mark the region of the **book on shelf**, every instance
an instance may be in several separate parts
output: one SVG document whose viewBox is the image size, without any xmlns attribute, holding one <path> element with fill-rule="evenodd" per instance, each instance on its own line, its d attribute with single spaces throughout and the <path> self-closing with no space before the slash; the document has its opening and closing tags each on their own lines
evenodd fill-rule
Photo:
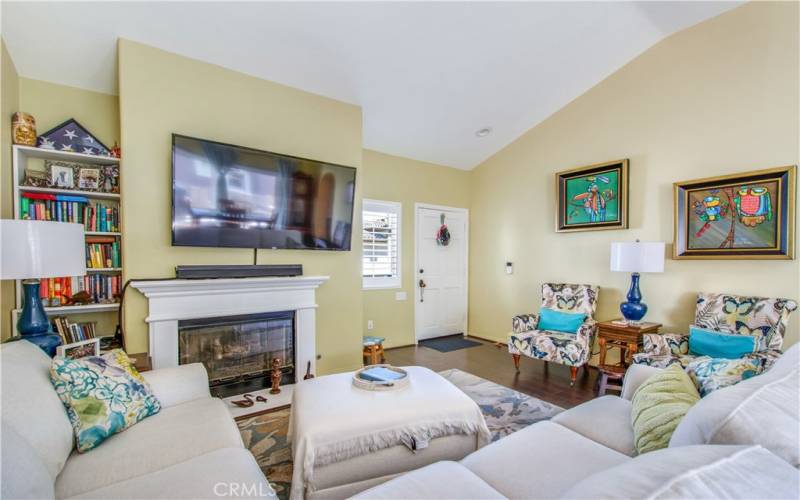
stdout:
<svg viewBox="0 0 800 500">
<path fill-rule="evenodd" d="M 89 296 L 92 304 L 100 304 L 117 302 L 121 289 L 121 276 L 115 275 L 92 274 L 81 276 L 50 278 L 44 278 L 40 280 L 40 296 L 45 306 L 56 307 L 67 305 L 68 298 L 73 296 L 79 292 L 86 292 Z"/>
<path fill-rule="evenodd" d="M 20 215 L 22 219 L 79 223 L 83 224 L 86 231 L 101 232 L 119 232 L 119 208 L 100 203 L 92 203 L 88 198 L 83 196 L 66 195 L 32 192 L 34 193 L 25 192 L 20 195 Z"/>
<path fill-rule="evenodd" d="M 121 267 L 120 259 L 119 244 L 115 237 L 101 236 L 87 236 L 86 241 L 86 265 L 88 269 L 118 268 Z"/>
<path fill-rule="evenodd" d="M 51 319 L 54 331 L 58 333 L 62 340 L 62 344 L 69 344 L 81 341 L 92 339 L 97 337 L 96 326 L 96 322 L 84 322 L 80 323 L 74 322 L 70 322 L 66 317 L 60 316 L 56 316 Z"/>
</svg>

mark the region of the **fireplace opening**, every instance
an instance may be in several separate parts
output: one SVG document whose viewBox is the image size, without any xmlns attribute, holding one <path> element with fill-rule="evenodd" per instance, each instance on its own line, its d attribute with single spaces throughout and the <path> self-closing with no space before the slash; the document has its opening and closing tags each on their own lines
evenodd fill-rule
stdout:
<svg viewBox="0 0 800 500">
<path fill-rule="evenodd" d="M 271 387 L 271 371 L 273 358 L 281 359 L 281 385 L 295 383 L 295 312 L 282 312 L 255 314 L 187 320 L 181 320 L 178 324 L 179 364 L 185 364 L 197 362 L 203 363 L 208 373 L 211 393 L 216 397 L 226 397 Z"/>
</svg>

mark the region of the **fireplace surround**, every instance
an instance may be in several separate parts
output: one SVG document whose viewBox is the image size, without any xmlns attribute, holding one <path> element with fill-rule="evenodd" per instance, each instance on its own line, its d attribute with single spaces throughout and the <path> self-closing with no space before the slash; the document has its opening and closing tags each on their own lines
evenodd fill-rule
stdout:
<svg viewBox="0 0 800 500">
<path fill-rule="evenodd" d="M 131 286 L 143 293 L 148 302 L 148 315 L 145 319 L 148 325 L 149 341 L 149 352 L 154 368 L 174 367 L 180 364 L 180 346 L 179 324 L 187 321 L 261 314 L 292 312 L 294 319 L 294 364 L 297 368 L 291 376 L 285 374 L 283 382 L 287 384 L 301 380 L 309 366 L 311 373 L 316 373 L 316 289 L 328 280 L 328 276 L 300 276 L 292 277 L 241 278 L 237 279 L 178 279 L 151 281 L 133 281 Z"/>
</svg>

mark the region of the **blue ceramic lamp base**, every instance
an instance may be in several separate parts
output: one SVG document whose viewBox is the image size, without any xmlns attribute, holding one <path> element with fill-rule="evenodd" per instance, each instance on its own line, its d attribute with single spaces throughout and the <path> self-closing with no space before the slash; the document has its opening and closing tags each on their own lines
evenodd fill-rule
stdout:
<svg viewBox="0 0 800 500">
<path fill-rule="evenodd" d="M 60 336 L 52 332 L 48 318 L 39 295 L 40 284 L 38 280 L 24 280 L 22 283 L 24 292 L 23 307 L 17 323 L 17 328 L 22 338 L 38 346 L 51 357 L 55 356 L 57 347 L 62 344 Z"/>
<path fill-rule="evenodd" d="M 639 287 L 639 281 L 640 277 L 639 273 L 633 273 L 631 276 L 632 279 L 630 288 L 627 295 L 627 302 L 623 302 L 620 306 L 620 310 L 624 318 L 631 322 L 638 322 L 644 317 L 647 311 L 647 305 L 641 302 L 642 296 Z"/>
</svg>

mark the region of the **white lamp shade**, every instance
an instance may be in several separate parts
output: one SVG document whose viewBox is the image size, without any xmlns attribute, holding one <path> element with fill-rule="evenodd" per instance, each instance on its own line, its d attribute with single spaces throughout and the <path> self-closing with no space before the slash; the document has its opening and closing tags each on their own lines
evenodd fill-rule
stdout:
<svg viewBox="0 0 800 500">
<path fill-rule="evenodd" d="M 623 272 L 654 273 L 662 273 L 664 269 L 665 242 L 615 242 L 611 244 L 611 252 L 610 265 L 611 271 Z"/>
<path fill-rule="evenodd" d="M 43 221 L 15 220 L 0 220 L 0 279 L 27 279 L 70 276 L 81 276 L 86 274 L 84 229 L 81 224 Z"/>
</svg>

